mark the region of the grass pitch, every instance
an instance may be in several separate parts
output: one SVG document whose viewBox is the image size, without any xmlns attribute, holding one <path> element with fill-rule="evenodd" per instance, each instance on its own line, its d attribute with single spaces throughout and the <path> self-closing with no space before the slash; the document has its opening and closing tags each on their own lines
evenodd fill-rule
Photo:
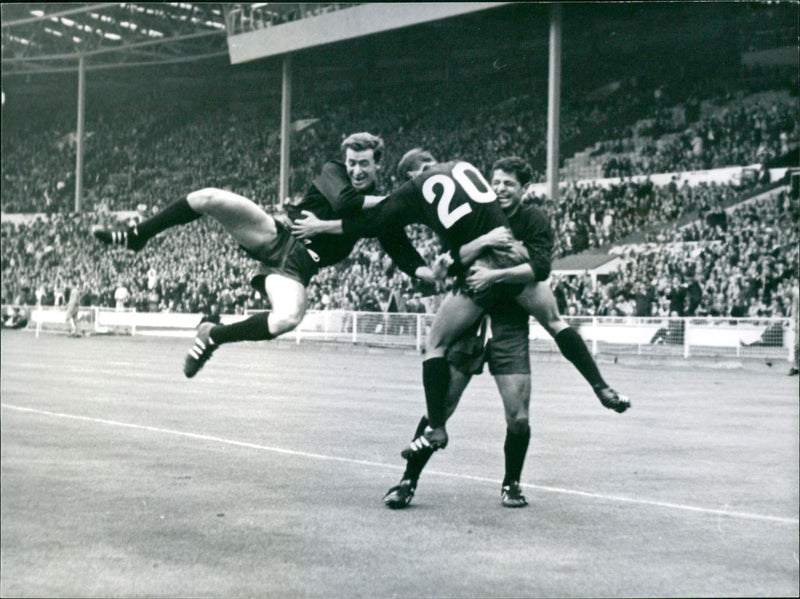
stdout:
<svg viewBox="0 0 800 599">
<path fill-rule="evenodd" d="M 633 400 L 633 409 L 620 416 L 601 407 L 580 375 L 564 360 L 533 360 L 532 439 L 522 483 L 531 506 L 513 511 L 500 506 L 504 426 L 500 399 L 488 373 L 474 380 L 449 426 L 451 444 L 431 460 L 409 509 L 394 512 L 382 506 L 382 494 L 399 479 L 404 465 L 399 455 L 424 410 L 419 357 L 407 351 L 287 343 L 239 344 L 221 348 L 194 380 L 185 380 L 180 367 L 191 340 L 111 337 L 76 339 L 18 331 L 2 332 L 2 543 L 0 593 L 3 597 L 369 597 L 796 596 L 798 584 L 798 387 L 783 369 L 770 372 L 700 368 L 630 367 L 601 364 L 606 379 Z"/>
</svg>

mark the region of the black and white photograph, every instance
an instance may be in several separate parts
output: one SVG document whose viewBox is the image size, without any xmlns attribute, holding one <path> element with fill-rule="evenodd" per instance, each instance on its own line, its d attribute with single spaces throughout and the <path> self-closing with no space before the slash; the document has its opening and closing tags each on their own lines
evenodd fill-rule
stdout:
<svg viewBox="0 0 800 599">
<path fill-rule="evenodd" d="M 0 598 L 433 599 L 635 597 L 797 597 L 800 586 L 800 107 L 800 1 L 748 2 L 390 2 L 360 3 L 72 2 L 2 3 L 0 442 Z"/>
</svg>

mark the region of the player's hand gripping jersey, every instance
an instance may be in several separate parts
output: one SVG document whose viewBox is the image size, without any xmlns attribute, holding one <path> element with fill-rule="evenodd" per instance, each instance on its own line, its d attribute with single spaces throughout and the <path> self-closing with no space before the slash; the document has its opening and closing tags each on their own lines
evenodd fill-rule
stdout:
<svg viewBox="0 0 800 599">
<path fill-rule="evenodd" d="M 365 197 L 350 184 L 345 165 L 338 161 L 329 161 L 324 165 L 320 174 L 316 177 L 299 203 L 287 207 L 287 212 L 292 221 L 303 218 L 302 211 L 307 210 L 322 220 L 334 220 L 357 215 L 361 213 Z M 365 236 L 377 236 L 381 245 L 401 270 L 413 277 L 417 268 L 425 265 L 424 261 L 416 251 L 404 232 L 401 225 L 385 227 L 373 234 L 367 235 L 348 234 L 342 235 L 322 234 L 303 241 L 306 249 L 320 267 L 332 265 L 347 257 L 360 237 Z"/>
<path fill-rule="evenodd" d="M 403 226 L 414 223 L 424 224 L 433 229 L 449 249 L 455 253 L 464 244 L 500 226 L 508 227 L 509 223 L 496 199 L 496 195 L 478 169 L 466 162 L 456 161 L 430 166 L 418 176 L 407 182 L 374 208 L 347 216 L 341 220 L 345 235 L 364 236 L 373 236 L 391 226 Z"/>
</svg>

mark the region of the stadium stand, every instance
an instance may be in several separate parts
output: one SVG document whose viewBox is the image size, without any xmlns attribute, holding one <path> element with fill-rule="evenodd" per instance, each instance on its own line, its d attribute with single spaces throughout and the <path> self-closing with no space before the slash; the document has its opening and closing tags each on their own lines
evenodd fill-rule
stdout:
<svg viewBox="0 0 800 599">
<path fill-rule="evenodd" d="M 790 67 L 711 66 L 693 58 L 690 47 L 680 51 L 684 69 L 652 68 L 658 56 L 638 54 L 613 67 L 630 75 L 622 81 L 600 68 L 591 80 L 569 79 L 564 87 L 561 126 L 565 154 L 588 138 L 595 144 L 567 159 L 561 174 L 568 181 L 556 205 L 532 191 L 527 200 L 541 204 L 550 215 L 557 234 L 559 258 L 619 246 L 626 270 L 603 276 L 595 288 L 580 276 L 554 280 L 562 310 L 569 314 L 785 314 L 786 281 L 796 275 L 797 201 L 785 194 L 727 215 L 726 229 L 713 225 L 714 217 L 767 184 L 768 170 L 759 170 L 748 180 L 692 185 L 676 183 L 678 173 L 727 166 L 762 165 L 795 151 L 798 145 L 797 72 Z M 90 225 L 118 210 L 151 212 L 194 189 L 210 185 L 230 189 L 271 207 L 290 199 L 278 197 L 279 109 L 273 100 L 239 100 L 234 104 L 197 96 L 173 102 L 167 92 L 152 89 L 125 105 L 89 102 L 84 182 L 86 214 L 70 214 L 74 192 L 75 140 L 70 128 L 75 115 L 67 108 L 5 119 L 2 135 L 3 214 L 2 300 L 4 304 L 55 304 L 56 281 L 85 285 L 84 305 L 113 306 L 115 290 L 123 285 L 130 293 L 128 304 L 141 311 L 204 312 L 218 305 L 224 314 L 265 307 L 262 297 L 245 285 L 250 262 L 209 223 L 198 223 L 157 239 L 140 255 L 104 254 L 85 235 Z M 502 94 L 495 94 L 491 77 L 480 80 L 467 92 L 447 82 L 409 85 L 402 89 L 376 87 L 358 103 L 335 103 L 329 97 L 301 98 L 292 108 L 298 126 L 293 137 L 291 190 L 302 191 L 326 159 L 336 153 L 343 133 L 363 128 L 378 132 L 388 141 L 382 185 L 388 191 L 398 184 L 391 167 L 406 148 L 423 145 L 442 158 L 462 157 L 487 170 L 495 158 L 516 153 L 535 165 L 539 182 L 544 178 L 546 107 L 544 95 L 530 92 L 544 83 L 533 76 L 502 83 Z M 320 273 L 309 289 L 311 309 L 416 310 L 433 308 L 432 293 L 396 270 L 371 241 L 364 240 L 349 259 Z M 427 230 L 417 227 L 412 234 L 424 257 L 431 260 L 441 247 Z M 730 273 L 713 270 L 726 261 L 739 270 L 741 291 L 723 287 Z M 659 186 L 646 176 L 673 172 L 675 180 Z M 4 218 L 11 213 L 41 213 L 37 220 Z M 567 78 L 581 71 L 577 57 L 564 72 Z M 645 253 L 633 252 L 636 243 L 657 244 Z M 708 253 L 715 257 L 690 268 L 691 261 Z M 595 180 L 602 176 L 622 177 L 608 185 Z M 691 301 L 674 299 L 691 289 Z M 757 230 L 767 242 L 753 241 Z M 663 46 L 641 52 L 665 52 Z"/>
</svg>

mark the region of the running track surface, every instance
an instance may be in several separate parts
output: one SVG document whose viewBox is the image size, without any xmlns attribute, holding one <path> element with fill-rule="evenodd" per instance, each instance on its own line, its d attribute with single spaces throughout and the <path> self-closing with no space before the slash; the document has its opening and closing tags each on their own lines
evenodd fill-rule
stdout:
<svg viewBox="0 0 800 599">
<path fill-rule="evenodd" d="M 77 339 L 19 331 L 2 332 L 2 531 L 0 595 L 4 597 L 381 597 L 798 596 L 798 381 L 780 364 L 769 371 L 600 364 L 606 379 L 633 399 L 633 409 L 620 416 L 601 407 L 585 383 L 565 360 L 533 361 L 532 439 L 522 483 L 531 506 L 513 511 L 499 506 L 504 426 L 500 399 L 488 374 L 475 378 L 449 426 L 451 444 L 432 459 L 409 509 L 394 512 L 382 506 L 381 495 L 400 479 L 403 463 L 399 455 L 424 409 L 418 354 L 403 351 L 287 343 L 241 344 L 221 348 L 194 380 L 185 380 L 180 367 L 191 340 L 106 337 Z"/>
</svg>

